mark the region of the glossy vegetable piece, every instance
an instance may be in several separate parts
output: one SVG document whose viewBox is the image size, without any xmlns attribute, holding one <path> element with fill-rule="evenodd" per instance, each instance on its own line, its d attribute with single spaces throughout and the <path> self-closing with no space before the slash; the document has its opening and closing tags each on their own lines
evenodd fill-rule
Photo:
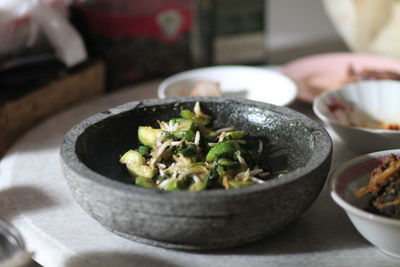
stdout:
<svg viewBox="0 0 400 267">
<path fill-rule="evenodd" d="M 156 170 L 146 165 L 135 164 L 134 162 L 131 162 L 126 165 L 128 170 L 130 174 L 136 177 L 140 177 L 139 176 L 147 178 L 152 178 L 156 174 Z"/>
<path fill-rule="evenodd" d="M 161 129 L 155 129 L 149 126 L 139 126 L 138 131 L 138 138 L 141 143 L 147 146 L 152 147 L 155 145 L 156 141 L 158 138 L 163 132 L 163 130 Z"/>
<path fill-rule="evenodd" d="M 135 178 L 135 184 L 137 184 L 139 186 L 147 188 L 152 188 L 156 189 L 157 187 L 153 180 L 150 178 L 139 176 Z"/>
<path fill-rule="evenodd" d="M 185 109 L 183 110 L 181 110 L 180 114 L 182 117 L 182 118 L 190 120 L 194 117 L 195 117 L 195 115 L 192 111 Z"/>
<path fill-rule="evenodd" d="M 181 139 L 185 139 L 185 140 L 193 142 L 195 138 L 195 134 L 194 132 L 189 130 L 190 131 L 177 131 L 173 132 L 173 136 L 176 138 Z"/>
<path fill-rule="evenodd" d="M 215 160 L 216 159 L 223 157 L 228 158 L 233 158 L 235 152 L 239 149 L 238 144 L 233 141 L 225 141 L 220 143 L 219 143 L 210 149 L 211 150 L 207 153 L 206 160 L 207 162 L 211 162 Z"/>
<path fill-rule="evenodd" d="M 176 119 L 175 118 L 175 123 L 178 123 L 178 126 L 177 131 L 190 131 L 194 130 L 194 124 L 192 120 L 191 119 L 187 119 L 180 118 Z"/>
<path fill-rule="evenodd" d="M 189 110 L 182 110 L 180 114 L 181 114 L 182 118 L 189 120 L 192 120 L 195 124 L 200 125 L 206 125 L 211 121 L 209 120 L 204 118 L 200 118 L 195 115 L 196 114 Z"/>
<path fill-rule="evenodd" d="M 206 175 L 201 175 L 191 186 L 190 184 L 189 191 L 201 191 L 206 189 L 208 182 L 208 176 Z"/>
<path fill-rule="evenodd" d="M 231 159 L 222 158 L 218 160 L 217 164 L 223 167 L 224 167 L 225 170 L 233 169 L 237 169 L 241 168 L 241 164 L 237 161 L 229 160 Z"/>
<path fill-rule="evenodd" d="M 193 156 L 197 154 L 197 148 L 196 146 L 191 144 L 192 145 L 190 145 L 183 149 L 178 152 L 178 154 L 180 154 L 185 157 L 188 157 Z"/>
<path fill-rule="evenodd" d="M 165 182 L 165 186 L 162 188 L 166 191 L 175 191 L 180 190 L 179 188 L 177 179 L 173 178 L 170 178 L 164 181 L 167 181 Z"/>
<path fill-rule="evenodd" d="M 127 164 L 131 163 L 134 164 L 140 165 L 144 165 L 146 161 L 144 157 L 137 151 L 133 150 L 129 150 L 119 159 L 120 163 Z"/>
<path fill-rule="evenodd" d="M 230 140 L 243 138 L 244 134 L 244 131 L 233 131 L 229 132 L 226 132 L 225 137 L 226 139 Z"/>
<path fill-rule="evenodd" d="M 141 145 L 143 146 L 139 146 L 138 151 L 140 154 L 141 155 L 145 158 L 151 157 L 150 156 L 151 150 L 151 148 L 145 145 Z"/>
</svg>

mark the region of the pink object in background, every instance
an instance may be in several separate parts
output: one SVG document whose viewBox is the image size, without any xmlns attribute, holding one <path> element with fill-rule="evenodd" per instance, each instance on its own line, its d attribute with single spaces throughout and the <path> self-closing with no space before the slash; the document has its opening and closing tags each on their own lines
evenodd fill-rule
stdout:
<svg viewBox="0 0 400 267">
<path fill-rule="evenodd" d="M 353 66 L 355 70 L 368 69 L 382 71 L 389 71 L 400 72 L 400 61 L 388 58 L 366 54 L 346 53 L 329 53 L 325 54 L 314 55 L 298 59 L 288 63 L 283 67 L 282 72 L 295 81 L 299 87 L 298 98 L 303 101 L 312 103 L 315 97 L 324 91 L 335 89 L 343 85 L 347 78 L 349 66 Z"/>
</svg>

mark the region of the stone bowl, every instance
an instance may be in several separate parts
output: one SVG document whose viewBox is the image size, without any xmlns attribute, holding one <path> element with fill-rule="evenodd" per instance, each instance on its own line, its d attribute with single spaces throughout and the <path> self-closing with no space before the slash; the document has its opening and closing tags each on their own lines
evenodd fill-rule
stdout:
<svg viewBox="0 0 400 267">
<path fill-rule="evenodd" d="M 278 232 L 294 221 L 309 208 L 319 194 L 326 180 L 331 165 L 332 142 L 326 130 L 319 124 L 307 117 L 288 108 L 242 99 L 181 97 L 183 98 L 152 99 L 128 103 L 94 115 L 74 126 L 66 135 L 61 146 L 61 163 L 64 175 L 75 199 L 85 211 L 107 229 L 123 237 L 147 244 L 177 249 L 218 249 L 232 247 L 262 239 Z M 219 189 L 197 192 L 176 191 L 172 192 L 160 191 L 138 187 L 127 182 L 128 174 L 125 167 L 119 163 L 119 157 L 129 149 L 137 147 L 137 128 L 141 125 L 155 125 L 156 119 L 165 120 L 178 115 L 181 108 L 192 109 L 196 101 L 200 102 L 203 111 L 213 116 L 215 128 L 231 126 L 245 131 L 251 136 L 262 138 L 268 152 L 268 160 L 276 177 L 262 184 L 253 185 L 244 188 L 227 190 Z M 278 178 L 278 173 L 286 173 Z"/>
</svg>

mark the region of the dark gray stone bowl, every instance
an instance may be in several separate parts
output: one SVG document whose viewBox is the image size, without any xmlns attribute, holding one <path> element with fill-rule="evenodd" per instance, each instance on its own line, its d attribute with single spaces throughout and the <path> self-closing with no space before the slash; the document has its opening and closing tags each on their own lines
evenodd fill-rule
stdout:
<svg viewBox="0 0 400 267">
<path fill-rule="evenodd" d="M 128 103 L 97 114 L 77 124 L 67 133 L 61 146 L 61 163 L 64 174 L 74 197 L 84 210 L 107 229 L 126 238 L 148 244 L 170 248 L 185 249 L 215 249 L 231 247 L 259 240 L 276 233 L 295 220 L 310 207 L 320 192 L 325 182 L 331 163 L 332 142 L 328 134 L 322 126 L 305 116 L 291 109 L 247 100 L 212 98 L 192 98 L 186 97 L 173 99 L 154 99 Z M 128 174 L 124 166 L 118 162 L 120 156 L 129 149 L 137 147 L 137 128 L 141 125 L 155 125 L 156 119 L 165 120 L 178 115 L 181 108 L 192 109 L 196 100 L 200 101 L 203 110 L 215 118 L 214 126 L 218 128 L 233 126 L 238 129 L 242 129 L 252 136 L 263 138 L 268 154 L 268 161 L 275 174 L 286 170 L 287 174 L 264 183 L 238 189 L 224 190 L 212 190 L 200 192 L 164 192 L 138 187 L 126 182 Z"/>
</svg>

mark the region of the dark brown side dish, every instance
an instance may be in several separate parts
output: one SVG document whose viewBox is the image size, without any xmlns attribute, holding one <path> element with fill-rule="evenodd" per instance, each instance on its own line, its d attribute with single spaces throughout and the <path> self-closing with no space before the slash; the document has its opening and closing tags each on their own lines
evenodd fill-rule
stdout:
<svg viewBox="0 0 400 267">
<path fill-rule="evenodd" d="M 356 192 L 356 196 L 360 197 L 370 193 L 369 205 L 367 209 L 368 210 L 381 215 L 397 219 L 400 219 L 400 161 L 395 155 L 391 155 L 383 161 L 381 165 L 374 169 L 371 174 L 369 184 Z"/>
</svg>

